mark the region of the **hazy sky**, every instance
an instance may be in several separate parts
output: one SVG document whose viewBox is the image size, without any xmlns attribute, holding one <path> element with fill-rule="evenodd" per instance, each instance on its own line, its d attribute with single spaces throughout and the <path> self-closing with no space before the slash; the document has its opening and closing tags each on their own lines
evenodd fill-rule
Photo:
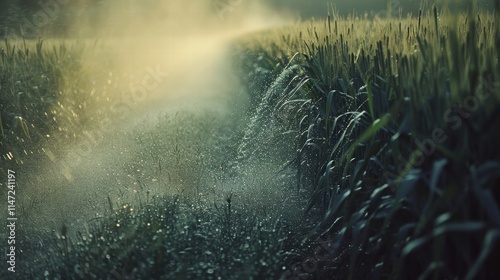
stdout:
<svg viewBox="0 0 500 280">
<path fill-rule="evenodd" d="M 317 16 L 324 16 L 327 11 L 326 9 L 327 3 L 333 3 L 339 12 L 344 15 L 349 14 L 354 10 L 361 15 L 366 12 L 371 15 L 386 12 L 387 0 L 304 0 L 263 0 L 264 2 L 271 3 L 277 8 L 290 9 L 304 17 Z M 415 13 L 418 11 L 421 0 L 390 0 L 392 4 L 393 10 L 397 11 L 401 9 L 405 16 L 409 11 Z M 450 6 L 455 7 L 464 2 L 467 0 L 440 0 L 442 1 L 429 0 L 428 3 L 443 2 L 448 2 Z M 483 7 L 491 7 L 494 0 L 478 0 L 477 2 Z"/>
</svg>

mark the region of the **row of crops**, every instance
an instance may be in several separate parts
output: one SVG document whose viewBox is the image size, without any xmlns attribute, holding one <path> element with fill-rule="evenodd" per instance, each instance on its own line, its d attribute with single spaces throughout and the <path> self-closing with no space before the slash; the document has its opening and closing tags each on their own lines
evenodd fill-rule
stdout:
<svg viewBox="0 0 500 280">
<path fill-rule="evenodd" d="M 497 257 L 500 219 L 499 151 L 495 144 L 499 141 L 499 58 L 500 30 L 493 14 L 469 12 L 458 16 L 434 9 L 420 12 L 418 17 L 377 20 L 340 19 L 334 15 L 321 20 L 256 35 L 240 42 L 239 49 L 247 54 L 242 64 L 247 65 L 249 89 L 262 93 L 258 98 L 264 100 L 271 115 L 287 117 L 283 132 L 294 131 L 297 154 L 288 164 L 296 169 L 296 188 L 309 190 L 308 212 L 320 208 L 322 219 L 306 239 L 318 241 L 330 238 L 332 250 L 326 259 L 317 264 L 319 278 L 364 279 L 370 278 L 423 279 L 434 277 L 441 279 L 487 279 Z M 281 78 L 286 71 L 290 72 L 283 91 L 261 90 L 259 86 L 270 85 L 269 77 Z M 298 267 L 296 276 L 308 272 L 307 264 Z M 298 256 L 296 263 L 303 264 L 304 256 Z"/>
</svg>

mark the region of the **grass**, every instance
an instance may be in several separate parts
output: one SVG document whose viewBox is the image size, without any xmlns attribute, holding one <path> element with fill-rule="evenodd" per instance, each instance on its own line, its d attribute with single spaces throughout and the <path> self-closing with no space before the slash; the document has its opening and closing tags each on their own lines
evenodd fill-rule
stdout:
<svg viewBox="0 0 500 280">
<path fill-rule="evenodd" d="M 137 180 L 129 187 L 139 194 L 116 202 L 116 198 L 109 196 L 106 214 L 83 229 L 65 226 L 42 239 L 49 245 L 49 256 L 33 261 L 29 277 L 81 278 L 130 278 L 313 279 L 491 279 L 495 270 L 500 232 L 499 150 L 495 145 L 499 141 L 500 77 L 498 66 L 500 29 L 493 14 L 472 10 L 458 15 L 433 7 L 422 10 L 417 17 L 382 19 L 343 18 L 334 14 L 326 18 L 250 35 L 236 42 L 233 49 L 244 87 L 250 94 L 250 104 L 246 113 L 225 118 L 213 115 L 162 117 L 154 128 L 131 133 L 140 149 L 130 157 L 141 159 L 122 167 Z M 4 52 L 4 77 L 12 77 L 31 67 L 22 77 L 38 76 L 41 58 L 32 62 L 26 48 L 17 53 L 7 41 Z M 11 128 L 2 136 L 14 146 L 21 147 L 31 133 L 30 123 L 43 120 L 24 112 L 16 130 Z M 5 113 L 15 112 L 25 104 L 15 103 L 16 83 L 2 84 L 2 104 L 12 104 Z M 176 195 L 158 196 L 152 190 L 178 190 Z M 36 240 L 26 240 L 26 251 L 37 249 Z M 50 81 L 62 80 L 58 71 Z M 71 116 L 70 111 L 61 111 L 62 116 Z"/>
<path fill-rule="evenodd" d="M 175 197 L 154 198 L 141 207 L 126 204 L 105 219 L 95 224 L 86 232 L 79 232 L 77 238 L 67 239 L 64 232 L 58 232 L 52 239 L 52 246 L 47 248 L 49 253 L 42 267 L 31 270 L 35 271 L 46 270 L 45 276 L 58 279 L 137 279 L 151 278 L 158 279 L 182 279 L 201 278 L 205 279 L 276 276 L 280 270 L 281 245 L 286 238 L 284 227 L 280 221 L 271 219 L 261 220 L 256 215 L 236 206 L 231 209 L 230 202 L 208 209 L 198 208 Z"/>
<path fill-rule="evenodd" d="M 114 65 L 113 56 L 107 52 L 109 48 L 104 42 L 87 40 L 83 41 L 71 40 L 11 40 L 5 39 L 0 47 L 0 104 L 1 108 L 0 127 L 2 159 L 11 166 L 15 165 L 19 168 L 30 165 L 29 160 L 39 160 L 47 157 L 47 151 L 51 152 L 55 158 L 62 158 L 61 147 L 70 142 L 77 143 L 87 140 L 86 132 L 98 130 L 117 118 L 123 117 L 136 100 L 127 100 L 127 104 L 121 99 L 129 90 L 129 84 L 139 84 L 139 78 Z M 100 60 L 102 65 L 96 66 L 90 62 Z M 0 167 L 3 171 L 5 166 L 1 163 Z"/>
<path fill-rule="evenodd" d="M 89 73 L 87 61 L 93 59 L 91 50 L 96 47 L 86 42 L 67 42 L 52 40 L 46 42 L 42 40 L 34 41 L 30 40 L 14 41 L 5 39 L 0 49 L 1 62 L 0 75 L 0 90 L 1 118 L 0 133 L 2 137 L 0 144 L 2 148 L 2 159 L 11 166 L 14 164 L 20 168 L 29 164 L 27 160 L 44 158 L 48 147 L 59 147 L 61 142 L 71 141 L 76 142 L 83 138 L 80 132 L 98 127 L 104 118 L 111 116 L 98 113 L 109 107 L 110 95 L 106 91 L 107 82 L 106 75 L 98 75 L 105 78 L 96 78 Z M 6 167 L 2 164 L 2 170 Z"/>
<path fill-rule="evenodd" d="M 117 180 L 108 198 L 98 197 L 93 199 L 93 207 L 86 207 L 79 196 L 74 202 L 68 197 L 63 199 L 74 205 L 65 207 L 66 215 L 62 218 L 36 207 L 21 211 L 19 216 L 26 217 L 17 230 L 19 246 L 22 250 L 18 255 L 19 262 L 18 273 L 26 278 L 75 279 L 190 279 L 279 278 L 285 266 L 284 259 L 289 258 L 290 253 L 286 248 L 299 243 L 302 232 L 298 225 L 308 221 L 295 216 L 297 211 L 290 211 L 289 206 L 294 205 L 300 209 L 299 198 L 286 197 L 282 192 L 286 190 L 285 181 L 275 177 L 276 172 L 269 166 L 267 171 L 271 177 L 263 178 L 266 172 L 256 165 L 253 171 L 247 166 L 246 175 L 232 175 L 221 166 L 222 159 L 234 158 L 237 151 L 232 133 L 241 121 L 237 117 L 225 118 L 217 113 L 206 113 L 201 114 L 179 113 L 171 115 L 163 115 L 150 127 L 143 123 L 135 131 L 131 140 L 138 146 L 128 157 L 141 160 L 137 162 L 129 160 L 118 166 L 114 174 L 120 169 L 135 180 Z M 43 224 L 55 224 L 49 217 L 62 221 L 52 231 Z M 49 208 L 50 200 L 41 199 L 39 206 Z M 42 249 L 48 253 L 41 257 L 34 253 Z M 242 191 L 243 187 L 257 191 L 253 194 Z M 81 216 L 82 207 L 87 212 L 94 212 Z M 107 186 L 102 186 L 99 191 L 104 194 Z M 18 202 L 28 201 L 27 197 L 22 197 Z M 38 192 L 32 189 L 31 195 L 37 196 Z M 51 184 L 51 180 L 36 183 Z M 207 133 L 218 130 L 217 134 Z M 27 205 L 19 205 L 23 210 Z"/>
<path fill-rule="evenodd" d="M 0 131 L 3 137 L 2 146 L 2 156 L 4 160 L 22 162 L 22 153 L 34 153 L 30 146 L 31 141 L 42 141 L 54 128 L 58 127 L 58 118 L 64 111 L 64 104 L 56 102 L 64 102 L 64 99 L 57 90 L 63 85 L 64 79 L 62 72 L 75 73 L 79 72 L 77 61 L 65 59 L 67 52 L 78 52 L 78 50 L 70 50 L 64 45 L 49 51 L 43 49 L 43 41 L 37 42 L 34 48 L 30 48 L 26 41 L 14 43 L 5 40 L 4 45 L 0 50 L 2 60 L 1 75 L 1 98 L 2 110 Z"/>
</svg>

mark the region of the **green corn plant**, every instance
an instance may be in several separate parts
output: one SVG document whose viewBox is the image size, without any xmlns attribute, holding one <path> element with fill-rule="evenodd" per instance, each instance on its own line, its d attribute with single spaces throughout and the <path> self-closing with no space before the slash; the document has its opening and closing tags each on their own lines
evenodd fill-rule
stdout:
<svg viewBox="0 0 500 280">
<path fill-rule="evenodd" d="M 385 19 L 375 23 L 377 30 L 369 28 L 370 22 L 326 18 L 323 22 L 316 21 L 294 28 L 303 43 L 297 45 L 288 43 L 294 39 L 275 39 L 269 49 L 269 36 L 262 34 L 261 45 L 271 53 L 279 53 L 275 46 L 302 53 L 296 63 L 303 68 L 301 88 L 288 91 L 276 106 L 280 109 L 286 108 L 297 115 L 297 157 L 290 162 L 297 168 L 298 187 L 308 186 L 310 198 L 306 210 L 311 211 L 318 206 L 323 216 L 316 228 L 304 241 L 327 235 L 332 237 L 340 257 L 331 257 L 331 277 L 341 275 L 346 279 L 368 278 L 410 278 L 416 274 L 420 277 L 485 279 L 488 273 L 478 267 L 491 269 L 495 254 L 487 248 L 499 240 L 494 225 L 499 201 L 498 190 L 486 186 L 496 181 L 493 169 L 486 175 L 485 184 L 473 190 L 467 186 L 478 166 L 495 167 L 500 157 L 492 139 L 498 139 L 498 96 L 498 47 L 498 28 L 491 14 L 470 11 L 457 17 L 435 7 L 420 11 L 418 18 Z M 465 248 L 458 244 L 459 236 L 469 236 L 471 240 Z M 483 202 L 488 207 L 477 213 L 478 202 L 487 198 L 496 197 Z M 479 98 L 486 96 L 488 101 L 479 103 Z"/>
</svg>

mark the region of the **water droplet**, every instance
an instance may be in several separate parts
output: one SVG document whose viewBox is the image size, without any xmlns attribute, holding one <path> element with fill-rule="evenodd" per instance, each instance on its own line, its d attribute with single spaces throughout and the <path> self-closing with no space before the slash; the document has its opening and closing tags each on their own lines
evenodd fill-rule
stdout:
<svg viewBox="0 0 500 280">
<path fill-rule="evenodd" d="M 74 267 L 74 269 L 75 273 L 80 274 L 81 272 L 81 266 L 78 264 L 77 263 Z"/>
</svg>

